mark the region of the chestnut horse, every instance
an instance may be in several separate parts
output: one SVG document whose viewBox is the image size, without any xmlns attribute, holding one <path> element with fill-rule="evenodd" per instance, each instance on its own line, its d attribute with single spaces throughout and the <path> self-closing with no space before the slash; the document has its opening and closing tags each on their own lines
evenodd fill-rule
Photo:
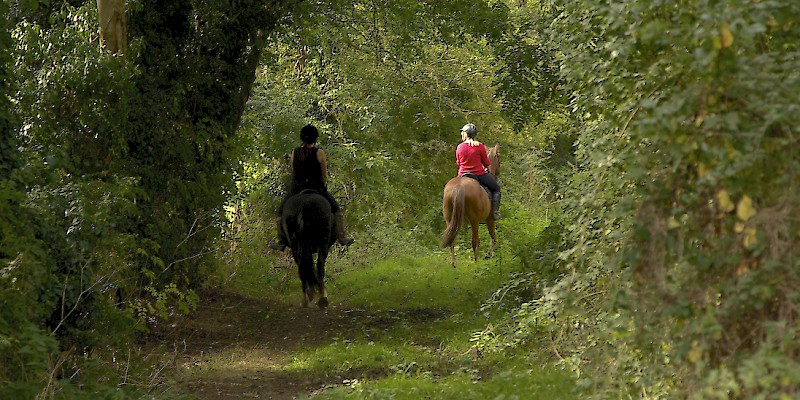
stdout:
<svg viewBox="0 0 800 400">
<path fill-rule="evenodd" d="M 440 243 L 441 247 L 450 247 L 453 267 L 455 267 L 455 239 L 461 226 L 466 222 L 470 223 L 472 234 L 472 245 L 475 261 L 478 261 L 479 229 L 479 224 L 485 221 L 491 238 L 491 243 L 486 258 L 491 258 L 496 241 L 495 225 L 496 221 L 491 216 L 491 200 L 485 191 L 477 180 L 469 177 L 455 177 L 445 185 L 443 199 L 443 214 L 447 226 L 444 232 Z M 488 172 L 496 178 L 499 173 L 500 166 L 498 145 L 496 145 L 487 152 L 491 163 Z"/>
</svg>

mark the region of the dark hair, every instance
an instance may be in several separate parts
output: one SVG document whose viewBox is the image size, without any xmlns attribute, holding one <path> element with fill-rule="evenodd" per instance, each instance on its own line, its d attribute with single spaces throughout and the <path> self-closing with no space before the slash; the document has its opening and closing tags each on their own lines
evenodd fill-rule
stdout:
<svg viewBox="0 0 800 400">
<path fill-rule="evenodd" d="M 306 144 L 314 144 L 317 140 L 319 136 L 319 132 L 318 132 L 317 128 L 310 124 L 308 124 L 301 129 L 300 136 L 301 140 Z"/>
</svg>

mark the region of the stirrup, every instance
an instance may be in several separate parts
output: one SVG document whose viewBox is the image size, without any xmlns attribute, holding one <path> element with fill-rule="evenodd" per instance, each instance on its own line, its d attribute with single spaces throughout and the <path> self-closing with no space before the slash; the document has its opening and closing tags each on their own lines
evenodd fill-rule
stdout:
<svg viewBox="0 0 800 400">
<path fill-rule="evenodd" d="M 269 248 L 273 250 L 284 252 L 287 246 L 279 241 L 274 241 L 276 242 L 271 242 L 266 246 Z"/>
<path fill-rule="evenodd" d="M 494 211 L 492 214 L 493 221 L 494 220 L 500 220 L 502 217 L 499 211 Z"/>
</svg>

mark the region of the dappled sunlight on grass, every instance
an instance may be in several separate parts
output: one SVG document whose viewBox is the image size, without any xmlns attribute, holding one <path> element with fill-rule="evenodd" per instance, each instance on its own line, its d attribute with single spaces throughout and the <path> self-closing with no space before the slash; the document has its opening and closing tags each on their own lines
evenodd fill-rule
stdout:
<svg viewBox="0 0 800 400">
<path fill-rule="evenodd" d="M 202 356 L 197 359 L 183 363 L 180 369 L 184 374 L 196 374 L 213 373 L 217 375 L 221 373 L 232 376 L 245 374 L 254 372 L 280 368 L 284 361 L 282 356 L 276 355 L 275 352 L 265 348 L 251 348 L 238 346 L 205 352 Z"/>
<path fill-rule="evenodd" d="M 338 341 L 326 346 L 297 352 L 289 361 L 282 366 L 282 370 L 288 372 L 306 371 L 320 374 L 335 374 L 350 377 L 366 374 L 370 375 L 386 373 L 380 371 L 390 371 L 413 360 L 415 364 L 424 365 L 428 368 L 435 365 L 436 357 L 423 347 L 403 344 L 389 343 Z"/>
<path fill-rule="evenodd" d="M 448 313 L 473 313 L 488 296 L 507 279 L 508 271 L 499 271 L 493 261 L 465 262 L 457 268 L 450 266 L 448 257 L 443 259 L 435 256 L 419 257 L 399 256 L 395 258 L 376 261 L 371 267 L 353 271 L 331 279 L 332 283 L 341 298 L 350 306 L 382 310 L 436 309 Z"/>
</svg>

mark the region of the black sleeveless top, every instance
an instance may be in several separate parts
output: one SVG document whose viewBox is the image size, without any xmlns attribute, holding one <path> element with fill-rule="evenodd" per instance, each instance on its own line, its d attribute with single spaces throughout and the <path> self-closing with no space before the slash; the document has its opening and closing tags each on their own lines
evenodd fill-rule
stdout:
<svg viewBox="0 0 800 400">
<path fill-rule="evenodd" d="M 317 152 L 319 149 L 315 147 L 309 148 L 304 146 L 296 148 L 293 152 L 293 175 L 291 189 L 291 194 L 295 194 L 307 189 L 312 189 L 321 192 L 325 191 L 325 186 L 322 174 L 322 167 L 317 157 Z"/>
</svg>

